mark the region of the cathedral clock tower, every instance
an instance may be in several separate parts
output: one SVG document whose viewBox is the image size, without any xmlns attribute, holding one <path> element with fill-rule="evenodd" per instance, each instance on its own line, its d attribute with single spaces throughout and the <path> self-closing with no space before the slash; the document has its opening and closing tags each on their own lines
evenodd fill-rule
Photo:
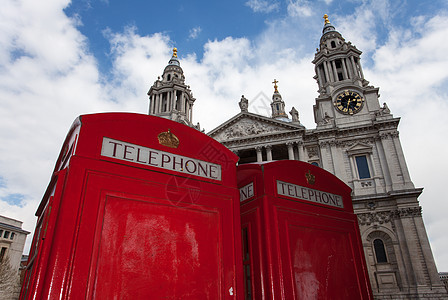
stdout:
<svg viewBox="0 0 448 300">
<path fill-rule="evenodd" d="M 381 110 L 378 100 L 378 88 L 368 85 L 369 83 L 364 77 L 360 61 L 360 56 L 362 52 L 349 42 L 346 41 L 330 22 L 327 15 L 324 15 L 325 22 L 319 47 L 313 61 L 316 74 L 314 78 L 317 80 L 319 88 L 319 95 L 314 106 L 314 114 L 315 120 L 318 126 L 331 127 L 342 127 L 351 126 L 355 123 L 360 124 L 368 124 Z"/>
</svg>

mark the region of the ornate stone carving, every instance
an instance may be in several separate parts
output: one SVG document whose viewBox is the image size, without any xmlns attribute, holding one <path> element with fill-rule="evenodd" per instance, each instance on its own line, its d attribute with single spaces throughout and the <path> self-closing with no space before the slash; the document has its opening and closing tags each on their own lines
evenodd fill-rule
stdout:
<svg viewBox="0 0 448 300">
<path fill-rule="evenodd" d="M 393 217 L 398 219 L 402 218 L 406 218 L 417 217 L 422 215 L 422 207 L 419 206 L 417 207 L 403 208 L 395 210 L 396 211 L 391 212 L 391 213 Z"/>
<path fill-rule="evenodd" d="M 391 212 L 373 212 L 369 213 L 365 213 L 359 214 L 357 215 L 359 224 L 362 225 L 371 225 L 372 223 L 381 224 L 387 223 L 391 221 Z"/>
<path fill-rule="evenodd" d="M 306 150 L 307 148 L 308 157 L 310 158 L 317 157 L 318 155 L 318 148 L 316 147 L 307 147 Z"/>
<path fill-rule="evenodd" d="M 362 181 L 361 183 L 361 187 L 371 187 L 372 185 L 372 181 Z"/>
<path fill-rule="evenodd" d="M 274 125 L 264 124 L 260 122 L 257 122 L 253 120 L 246 119 L 238 122 L 229 128 L 228 128 L 221 134 L 216 137 L 218 140 L 222 140 L 242 137 L 263 134 L 273 132 L 277 132 L 282 130 L 281 128 Z"/>
</svg>

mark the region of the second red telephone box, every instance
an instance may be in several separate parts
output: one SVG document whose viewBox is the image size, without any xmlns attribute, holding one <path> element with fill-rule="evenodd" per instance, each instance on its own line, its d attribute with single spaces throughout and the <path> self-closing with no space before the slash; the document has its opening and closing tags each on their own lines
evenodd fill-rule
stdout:
<svg viewBox="0 0 448 300">
<path fill-rule="evenodd" d="M 238 186 L 240 190 L 243 240 L 243 259 L 246 299 L 372 299 L 372 295 L 364 258 L 356 215 L 353 212 L 349 187 L 333 175 L 322 169 L 304 162 L 286 160 L 259 164 L 245 164 L 237 168 Z"/>
</svg>

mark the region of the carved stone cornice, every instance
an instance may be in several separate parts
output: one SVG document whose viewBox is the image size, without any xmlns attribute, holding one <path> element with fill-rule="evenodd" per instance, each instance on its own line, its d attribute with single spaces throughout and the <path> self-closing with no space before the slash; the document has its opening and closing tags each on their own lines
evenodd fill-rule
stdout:
<svg viewBox="0 0 448 300">
<path fill-rule="evenodd" d="M 422 215 L 422 207 L 420 206 L 416 207 L 402 208 L 391 212 L 393 217 L 394 218 L 399 219 L 404 218 L 408 218 L 417 217 Z"/>
<path fill-rule="evenodd" d="M 384 140 L 384 139 L 397 138 L 399 137 L 399 135 L 398 131 L 393 131 L 389 132 L 380 132 L 379 135 L 379 139 Z"/>
<path fill-rule="evenodd" d="M 421 216 L 422 214 L 422 209 L 419 205 L 418 207 L 404 208 L 398 209 L 391 211 L 372 212 L 364 213 L 357 214 L 358 221 L 360 225 L 382 224 L 390 222 L 395 219 L 409 218 Z"/>
</svg>

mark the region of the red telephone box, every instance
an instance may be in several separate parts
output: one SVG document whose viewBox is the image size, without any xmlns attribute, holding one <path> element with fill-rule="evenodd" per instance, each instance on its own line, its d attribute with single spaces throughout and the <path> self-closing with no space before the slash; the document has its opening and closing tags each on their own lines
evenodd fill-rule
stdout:
<svg viewBox="0 0 448 300">
<path fill-rule="evenodd" d="M 28 267 L 20 299 L 239 299 L 243 293 L 241 259 L 240 211 L 236 183 L 236 168 L 237 156 L 213 139 L 196 130 L 178 123 L 152 116 L 126 113 L 107 113 L 80 116 L 74 123 L 65 141 L 49 185 L 36 214 L 38 221 L 32 245 Z"/>
<path fill-rule="evenodd" d="M 237 169 L 237 178 L 240 191 L 243 240 L 243 261 L 245 281 L 245 299 L 373 299 L 368 277 L 356 215 L 352 212 L 351 189 L 335 176 L 320 168 L 303 162 L 285 160 L 269 163 L 240 165 Z"/>
</svg>

